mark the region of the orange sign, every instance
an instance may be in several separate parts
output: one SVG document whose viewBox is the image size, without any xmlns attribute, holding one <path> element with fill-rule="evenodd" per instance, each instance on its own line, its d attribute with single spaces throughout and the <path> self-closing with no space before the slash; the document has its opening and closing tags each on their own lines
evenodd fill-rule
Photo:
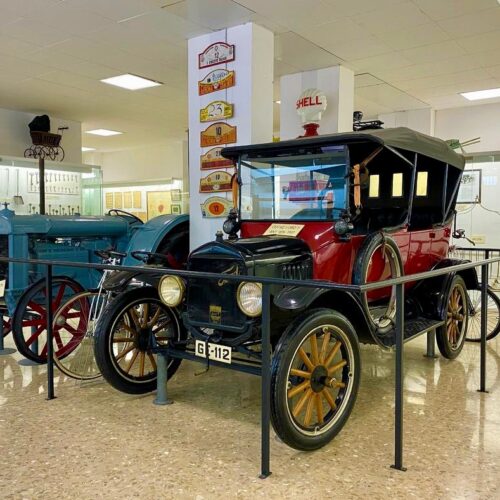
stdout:
<svg viewBox="0 0 500 500">
<path fill-rule="evenodd" d="M 211 72 L 207 75 L 202 80 L 198 82 L 199 88 L 199 95 L 204 95 L 220 90 L 229 88 L 235 85 L 235 72 L 224 69 L 216 69 Z"/>
<path fill-rule="evenodd" d="M 199 69 L 233 61 L 234 61 L 235 57 L 235 45 L 230 45 L 224 42 L 216 42 L 206 48 L 203 52 L 198 55 L 199 61 Z"/>
<path fill-rule="evenodd" d="M 200 193 L 221 192 L 227 192 L 232 190 L 232 176 L 230 173 L 223 171 L 217 171 L 208 175 L 200 180 Z"/>
<path fill-rule="evenodd" d="M 207 199 L 201 206 L 202 213 L 203 217 L 210 218 L 226 217 L 227 216 L 232 205 L 231 201 L 221 197 L 215 196 Z"/>
<path fill-rule="evenodd" d="M 211 170 L 219 168 L 230 168 L 234 166 L 234 162 L 221 156 L 222 147 L 216 147 L 209 150 L 204 154 L 203 153 L 200 157 L 201 170 Z"/>
<path fill-rule="evenodd" d="M 223 122 L 218 122 L 211 125 L 200 134 L 200 143 L 201 147 L 215 146 L 222 144 L 229 144 L 237 142 L 237 127 Z"/>
</svg>

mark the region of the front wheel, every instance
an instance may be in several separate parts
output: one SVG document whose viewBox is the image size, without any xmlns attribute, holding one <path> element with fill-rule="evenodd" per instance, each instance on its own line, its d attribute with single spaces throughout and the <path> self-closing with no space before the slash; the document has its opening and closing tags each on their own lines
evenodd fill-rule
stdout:
<svg viewBox="0 0 500 500">
<path fill-rule="evenodd" d="M 469 313 L 467 289 L 464 280 L 457 274 L 453 279 L 447 295 L 445 323 L 436 330 L 436 340 L 440 351 L 444 358 L 455 359 L 460 353 L 463 347 L 468 326 Z"/>
<path fill-rule="evenodd" d="M 353 327 L 346 317 L 332 310 L 326 309 L 317 309 L 300 315 L 284 332 L 273 356 L 271 380 L 271 417 L 274 429 L 280 438 L 291 447 L 301 450 L 312 450 L 320 448 L 328 443 L 338 434 L 345 424 L 353 408 L 357 395 L 360 378 L 360 362 L 359 343 Z"/>
<path fill-rule="evenodd" d="M 152 287 L 142 287 L 123 292 L 106 306 L 95 330 L 94 349 L 96 363 L 105 380 L 119 391 L 131 394 L 142 394 L 156 390 L 157 366 L 155 356 L 152 351 L 151 339 L 154 334 L 158 345 L 166 345 L 168 341 L 177 342 L 183 339 L 183 332 L 176 314 L 159 299 L 157 289 Z M 170 358 L 167 370 L 167 377 L 171 378 L 178 368 L 181 360 Z"/>
</svg>

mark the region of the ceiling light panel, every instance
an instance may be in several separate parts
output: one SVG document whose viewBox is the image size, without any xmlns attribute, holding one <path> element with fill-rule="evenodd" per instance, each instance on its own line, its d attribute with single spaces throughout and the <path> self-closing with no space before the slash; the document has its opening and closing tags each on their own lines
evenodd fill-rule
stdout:
<svg viewBox="0 0 500 500">
<path fill-rule="evenodd" d="M 97 148 L 86 147 L 82 147 L 81 150 L 82 152 L 86 152 L 95 151 L 96 149 Z"/>
<path fill-rule="evenodd" d="M 104 79 L 101 80 L 101 82 L 130 90 L 137 90 L 154 87 L 162 85 L 162 83 L 157 81 L 152 80 L 131 74 L 124 74 Z"/>
<path fill-rule="evenodd" d="M 104 129 L 96 129 L 94 130 L 87 131 L 84 133 L 95 135 L 107 137 L 110 136 L 119 135 L 123 133 L 121 132 L 112 130 Z"/>
<path fill-rule="evenodd" d="M 490 89 L 469 92 L 459 93 L 468 100 L 474 101 L 475 100 L 488 99 L 500 97 L 500 88 L 494 88 Z"/>
</svg>

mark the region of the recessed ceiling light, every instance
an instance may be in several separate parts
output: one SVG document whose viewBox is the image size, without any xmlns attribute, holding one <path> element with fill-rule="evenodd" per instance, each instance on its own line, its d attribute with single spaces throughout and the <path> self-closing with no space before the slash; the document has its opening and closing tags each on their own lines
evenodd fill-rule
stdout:
<svg viewBox="0 0 500 500">
<path fill-rule="evenodd" d="M 281 100 L 275 100 L 274 103 L 277 104 L 281 104 Z"/>
<path fill-rule="evenodd" d="M 81 150 L 83 152 L 95 151 L 96 149 L 97 148 L 86 147 L 82 147 Z"/>
<path fill-rule="evenodd" d="M 101 136 L 106 136 L 104 137 L 118 135 L 122 134 L 122 132 L 104 129 L 97 129 L 93 130 L 87 131 L 84 133 L 91 134 Z"/>
<path fill-rule="evenodd" d="M 130 90 L 135 90 L 153 87 L 162 85 L 162 83 L 157 81 L 152 80 L 131 74 L 125 74 L 100 80 L 101 82 L 116 86 Z"/>
<path fill-rule="evenodd" d="M 493 98 L 500 97 L 500 88 L 495 88 L 491 89 L 461 93 L 460 95 L 469 100 L 475 100 L 488 99 Z"/>
</svg>

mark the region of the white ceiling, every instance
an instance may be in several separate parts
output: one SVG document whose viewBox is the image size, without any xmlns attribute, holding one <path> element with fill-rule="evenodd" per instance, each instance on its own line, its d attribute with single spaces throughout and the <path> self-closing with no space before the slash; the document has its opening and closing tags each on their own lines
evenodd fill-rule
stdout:
<svg viewBox="0 0 500 500">
<path fill-rule="evenodd" d="M 184 138 L 187 122 L 186 39 L 228 26 L 253 21 L 275 32 L 275 76 L 339 64 L 353 68 L 356 74 L 356 106 L 369 118 L 385 112 L 426 107 L 444 108 L 471 105 L 458 92 L 500 87 L 500 7 L 496 0 L 111 0 L 0 0 L 0 107 L 36 112 L 44 111 L 59 117 L 81 121 L 84 129 L 109 128 L 126 132 L 121 136 L 106 138 L 84 136 L 84 144 L 108 151 L 152 143 L 168 138 Z M 126 71 L 164 82 L 162 87 L 133 92 L 105 85 L 98 80 Z M 275 78 L 276 98 L 280 89 Z"/>
</svg>

